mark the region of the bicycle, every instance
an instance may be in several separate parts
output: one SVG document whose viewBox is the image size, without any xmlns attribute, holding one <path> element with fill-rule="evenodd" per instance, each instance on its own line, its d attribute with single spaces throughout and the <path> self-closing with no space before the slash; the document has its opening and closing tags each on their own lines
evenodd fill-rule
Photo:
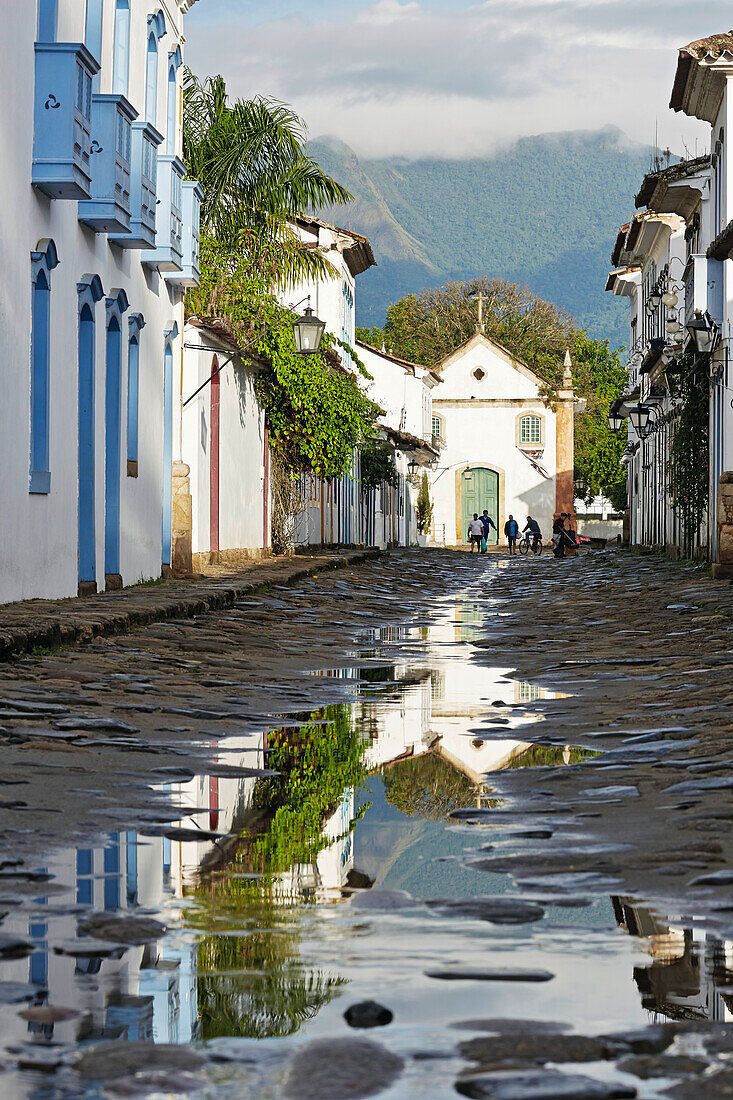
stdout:
<svg viewBox="0 0 733 1100">
<path fill-rule="evenodd" d="M 525 555 L 531 550 L 534 555 L 540 555 L 543 549 L 541 536 L 534 536 L 530 544 L 524 536 L 519 543 L 519 553 Z"/>
</svg>

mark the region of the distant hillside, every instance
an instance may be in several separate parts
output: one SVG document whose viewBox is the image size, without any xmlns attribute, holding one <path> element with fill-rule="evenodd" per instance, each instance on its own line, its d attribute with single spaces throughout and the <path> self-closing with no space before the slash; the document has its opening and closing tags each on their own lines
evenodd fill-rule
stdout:
<svg viewBox="0 0 733 1100">
<path fill-rule="evenodd" d="M 604 292 L 611 248 L 618 227 L 633 212 L 633 197 L 650 162 L 650 148 L 630 142 L 619 130 L 610 128 L 595 132 L 570 132 L 529 137 L 481 159 L 412 161 L 401 159 L 360 160 L 347 145 L 335 138 L 320 138 L 310 143 L 309 152 L 356 196 L 353 204 L 324 212 L 331 220 L 366 234 L 371 240 L 379 266 L 360 277 L 357 307 L 359 325 L 382 325 L 387 307 L 403 295 L 453 279 L 461 280 L 485 274 L 525 283 L 542 296 L 570 310 L 594 336 L 609 337 L 614 345 L 627 343 L 627 308 Z"/>
</svg>

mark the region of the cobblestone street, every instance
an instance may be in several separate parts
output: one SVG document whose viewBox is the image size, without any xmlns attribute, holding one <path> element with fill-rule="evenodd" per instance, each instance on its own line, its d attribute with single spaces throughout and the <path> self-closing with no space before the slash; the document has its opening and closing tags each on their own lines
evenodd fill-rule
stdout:
<svg viewBox="0 0 733 1100">
<path fill-rule="evenodd" d="M 713 1092 L 700 1091 L 699 1071 L 724 1059 L 733 1033 L 715 1024 L 728 1004 L 733 923 L 730 829 L 733 812 L 733 608 L 730 585 L 713 582 L 703 569 L 613 549 L 566 559 L 470 555 L 428 550 L 394 552 L 228 598 L 226 606 L 192 617 L 168 618 L 83 644 L 18 658 L 0 666 L 3 753 L 0 1026 L 9 1095 L 37 1096 L 114 1095 L 142 1072 L 145 1086 L 193 1096 L 488 1096 L 725 1096 L 731 1073 L 724 1067 Z M 354 1038 L 344 1011 L 371 999 L 387 1012 L 374 1045 Z M 119 1040 L 156 1039 L 158 1050 L 142 1068 Z M 337 1073 L 343 1061 L 363 1068 L 363 1091 L 348 1091 Z M 556 1091 L 532 1092 L 532 1073 L 547 1060 L 565 1067 L 542 1074 Z M 136 591 L 138 613 L 156 604 L 162 593 Z M 114 1041 L 108 1047 L 83 1054 L 89 1038 Z"/>
</svg>

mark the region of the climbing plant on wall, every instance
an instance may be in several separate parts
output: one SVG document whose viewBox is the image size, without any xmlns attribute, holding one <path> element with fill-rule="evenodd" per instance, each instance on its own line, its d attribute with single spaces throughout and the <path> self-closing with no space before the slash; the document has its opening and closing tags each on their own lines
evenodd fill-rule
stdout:
<svg viewBox="0 0 733 1100">
<path fill-rule="evenodd" d="M 259 261 L 254 267 L 246 250 L 234 251 L 211 235 L 202 238 L 201 285 L 187 294 L 187 314 L 205 318 L 215 317 L 225 322 L 249 357 L 257 360 L 260 369 L 255 382 L 257 396 L 265 411 L 271 446 L 281 464 L 294 477 L 307 472 L 328 479 L 342 476 L 350 467 L 354 448 L 373 437 L 378 409 L 359 386 L 354 371 L 370 378 L 354 351 L 330 334 L 325 334 L 321 353 L 304 357 L 296 351 L 292 331 L 293 313 L 281 305 L 270 291 L 270 277 Z M 339 349 L 349 351 L 352 370 L 348 372 L 341 364 Z"/>
<path fill-rule="evenodd" d="M 669 462 L 669 490 L 672 503 L 677 512 L 682 531 L 682 541 L 687 554 L 691 556 L 699 545 L 701 526 L 709 504 L 709 383 L 707 362 L 688 352 L 678 361 L 676 374 L 668 375 L 671 395 L 677 400 Z"/>
</svg>

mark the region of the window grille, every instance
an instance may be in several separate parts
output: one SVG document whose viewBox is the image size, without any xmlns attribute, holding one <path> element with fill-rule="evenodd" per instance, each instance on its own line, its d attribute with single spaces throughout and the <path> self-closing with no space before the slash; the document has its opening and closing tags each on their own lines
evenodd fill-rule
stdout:
<svg viewBox="0 0 733 1100">
<path fill-rule="evenodd" d="M 539 416 L 528 415 L 521 418 L 520 427 L 520 443 L 525 444 L 541 444 L 541 420 Z"/>
</svg>

